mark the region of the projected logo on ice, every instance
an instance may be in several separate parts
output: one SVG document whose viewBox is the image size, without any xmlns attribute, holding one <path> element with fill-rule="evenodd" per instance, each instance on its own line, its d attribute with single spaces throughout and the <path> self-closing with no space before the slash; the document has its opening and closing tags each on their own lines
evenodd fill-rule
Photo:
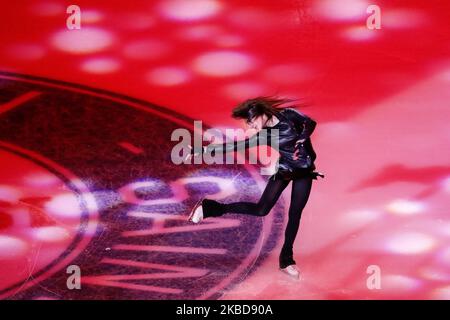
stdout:
<svg viewBox="0 0 450 320">
<path fill-rule="evenodd" d="M 216 299 L 255 270 L 275 245 L 282 232 L 283 218 L 281 208 L 276 206 L 271 214 L 262 219 L 230 214 L 195 226 L 185 220 L 190 209 L 203 195 L 223 201 L 256 201 L 265 183 L 257 167 L 248 165 L 175 165 L 169 160 L 173 143 L 169 137 L 176 128 L 192 129 L 193 120 L 162 107 L 108 92 L 51 80 L 0 72 L 0 182 L 0 298 L 21 299 Z M 80 270 L 80 289 L 67 284 L 72 274 L 68 270 Z"/>
</svg>

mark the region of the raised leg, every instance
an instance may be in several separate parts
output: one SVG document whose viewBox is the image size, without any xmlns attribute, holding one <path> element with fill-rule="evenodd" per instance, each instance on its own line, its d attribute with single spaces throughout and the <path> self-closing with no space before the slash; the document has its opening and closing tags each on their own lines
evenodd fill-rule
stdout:
<svg viewBox="0 0 450 320">
<path fill-rule="evenodd" d="M 267 215 L 275 204 L 285 188 L 289 184 L 289 180 L 277 180 L 269 179 L 264 191 L 261 197 L 257 203 L 249 202 L 236 202 L 224 204 L 214 200 L 204 199 L 203 204 L 203 211 L 204 217 L 209 217 L 220 216 L 226 213 L 232 213 L 245 214 L 257 216 L 263 216 Z"/>
</svg>

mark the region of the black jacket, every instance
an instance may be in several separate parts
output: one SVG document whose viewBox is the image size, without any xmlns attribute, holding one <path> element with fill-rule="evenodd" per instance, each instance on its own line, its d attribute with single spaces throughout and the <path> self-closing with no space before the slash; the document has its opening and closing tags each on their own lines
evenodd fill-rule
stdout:
<svg viewBox="0 0 450 320">
<path fill-rule="evenodd" d="M 312 119 L 304 114 L 292 108 L 284 108 L 278 113 L 277 117 L 280 121 L 275 125 L 271 127 L 264 127 L 263 130 L 244 140 L 224 143 L 210 144 L 204 148 L 204 152 L 210 152 L 214 155 L 215 151 L 223 154 L 227 152 L 246 149 L 253 146 L 260 145 L 269 145 L 278 149 L 280 156 L 278 160 L 278 171 L 284 172 L 307 171 L 311 172 L 316 168 L 314 162 L 316 158 L 316 154 L 313 148 L 310 137 L 316 126 L 316 122 Z M 278 129 L 278 146 L 276 146 L 276 131 L 273 129 Z"/>
</svg>

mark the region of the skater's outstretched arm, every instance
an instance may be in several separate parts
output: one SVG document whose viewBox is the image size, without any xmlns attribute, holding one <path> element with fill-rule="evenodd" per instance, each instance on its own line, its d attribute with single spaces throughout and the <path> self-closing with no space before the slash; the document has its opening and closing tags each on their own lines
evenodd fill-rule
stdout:
<svg viewBox="0 0 450 320">
<path fill-rule="evenodd" d="M 253 135 L 243 140 L 221 143 L 211 144 L 197 148 L 193 148 L 193 146 L 189 145 L 190 153 L 186 156 L 185 161 L 191 160 L 190 158 L 200 154 L 209 153 L 214 156 L 218 153 L 222 154 L 233 151 L 241 151 L 249 148 L 254 146 L 263 145 L 267 145 L 271 146 L 271 142 L 275 137 L 278 137 L 278 131 L 276 128 L 273 132 L 269 127 L 267 130 L 260 131 Z M 276 133 L 274 132 L 276 129 Z"/>
<path fill-rule="evenodd" d="M 203 150 L 204 153 L 225 153 L 233 151 L 244 150 L 255 146 L 264 145 L 271 145 L 272 138 L 274 137 L 275 133 L 272 129 L 269 128 L 265 130 L 262 130 L 251 136 L 243 140 L 221 143 L 214 144 L 210 144 L 204 147 Z"/>
</svg>

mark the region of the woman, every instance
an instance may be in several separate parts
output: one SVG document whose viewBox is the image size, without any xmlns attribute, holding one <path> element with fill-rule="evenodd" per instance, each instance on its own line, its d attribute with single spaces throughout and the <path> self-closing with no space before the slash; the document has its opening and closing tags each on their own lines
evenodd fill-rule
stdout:
<svg viewBox="0 0 450 320">
<path fill-rule="evenodd" d="M 278 151 L 280 155 L 277 162 L 277 171 L 270 178 L 258 203 L 246 202 L 221 203 L 217 201 L 204 198 L 197 203 L 191 211 L 188 220 L 198 224 L 204 218 L 221 216 L 226 213 L 235 213 L 259 216 L 264 216 L 268 214 L 288 184 L 292 181 L 292 190 L 288 222 L 286 227 L 284 243 L 279 258 L 279 268 L 293 277 L 299 278 L 299 273 L 293 255 L 293 245 L 299 226 L 302 211 L 306 204 L 311 190 L 312 180 L 318 176 L 325 177 L 320 172 L 316 172 L 314 162 L 316 155 L 311 143 L 310 137 L 317 123 L 309 117 L 292 108 L 280 108 L 281 105 L 292 100 L 267 97 L 258 97 L 243 102 L 233 109 L 232 117 L 245 120 L 248 126 L 257 130 L 256 134 L 244 140 L 229 143 L 217 144 L 212 144 L 205 146 L 200 150 L 191 149 L 191 154 L 187 157 L 209 152 L 228 152 L 263 144 L 271 145 L 274 139 L 278 139 Z M 266 129 L 264 134 L 260 134 L 262 129 Z M 273 129 L 277 129 L 278 136 Z"/>
</svg>

